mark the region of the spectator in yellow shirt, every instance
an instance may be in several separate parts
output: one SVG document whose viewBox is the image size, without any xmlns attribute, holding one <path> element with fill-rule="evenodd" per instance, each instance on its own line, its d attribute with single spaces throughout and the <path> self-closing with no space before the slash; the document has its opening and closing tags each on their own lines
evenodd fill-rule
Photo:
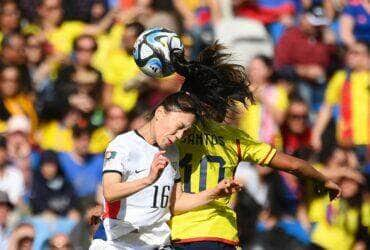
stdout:
<svg viewBox="0 0 370 250">
<path fill-rule="evenodd" d="M 272 66 L 272 60 L 266 56 L 260 55 L 254 58 L 250 63 L 248 68 L 252 91 L 257 100 L 256 105 L 252 105 L 242 114 L 239 125 L 242 130 L 249 134 L 252 138 L 271 144 L 276 147 L 282 147 L 279 130 L 279 125 L 283 122 L 288 105 L 288 97 L 287 92 L 283 86 L 272 84 L 270 79 L 273 73 Z"/>
<path fill-rule="evenodd" d="M 105 123 L 103 127 L 99 128 L 92 133 L 89 149 L 90 153 L 94 153 L 95 154 L 104 152 L 109 142 L 118 135 L 126 130 L 128 126 L 128 119 L 125 113 L 122 108 L 116 105 L 112 105 L 105 109 Z"/>
<path fill-rule="evenodd" d="M 367 204 L 362 204 L 361 195 L 361 188 L 359 183 L 355 179 L 346 177 L 339 182 L 339 184 L 342 190 L 342 195 L 343 199 L 337 200 L 331 202 L 325 197 L 318 198 L 313 201 L 310 207 L 309 213 L 310 219 L 314 224 L 311 236 L 312 242 L 328 250 L 345 250 L 354 249 L 357 239 L 357 234 L 362 222 L 361 217 L 370 215 L 360 214 L 365 210 L 361 208 Z"/>
<path fill-rule="evenodd" d="M 336 120 L 337 139 L 339 144 L 348 147 L 355 147 L 355 151 L 361 163 L 366 161 L 367 148 L 370 143 L 370 67 L 369 69 L 370 61 L 369 52 L 365 44 L 358 43 L 349 48 L 346 55 L 346 68 L 337 71 L 329 82 L 325 95 L 325 100 L 320 110 L 318 117 L 314 126 L 311 143 L 315 150 L 321 150 L 322 146 L 322 141 L 321 137 L 333 114 L 333 110 L 337 107 L 339 110 L 339 115 Z"/>
<path fill-rule="evenodd" d="M 53 52 L 59 52 L 69 54 L 72 49 L 73 40 L 78 36 L 82 34 L 97 35 L 101 33 L 111 25 L 116 14 L 117 16 L 117 11 L 115 10 L 110 11 L 98 24 L 88 24 L 78 21 L 63 21 L 63 15 L 62 0 L 42 0 L 37 7 L 38 21 L 35 25 L 29 25 L 25 30 L 30 33 L 37 33 L 40 39 L 48 42 L 51 46 L 50 50 Z"/>
<path fill-rule="evenodd" d="M 2 100 L 3 105 L 2 112 L 6 113 L 10 116 L 18 115 L 22 115 L 26 116 L 30 119 L 32 131 L 35 131 L 38 123 L 38 118 L 31 98 L 29 95 L 22 91 L 21 87 L 22 87 L 20 72 L 18 68 L 14 66 L 4 66 L 0 71 L 0 96 Z"/>
<path fill-rule="evenodd" d="M 44 150 L 51 150 L 59 152 L 67 152 L 72 150 L 73 146 L 72 129 L 81 119 L 81 113 L 74 109 L 70 109 L 63 112 L 62 117 L 58 120 L 53 120 L 42 124 L 37 132 L 36 136 L 36 140 L 39 146 Z"/>
<path fill-rule="evenodd" d="M 141 23 L 136 23 L 127 24 L 121 40 L 121 48 L 111 52 L 107 58 L 110 59 L 100 63 L 98 69 L 102 71 L 104 80 L 108 85 L 104 92 L 103 101 L 106 107 L 110 104 L 115 104 L 123 108 L 127 112 L 131 110 L 136 104 L 139 94 L 136 89 L 132 89 L 128 90 L 128 83 L 141 75 L 132 55 L 133 47 L 137 37 L 144 31 L 144 27 Z"/>
</svg>

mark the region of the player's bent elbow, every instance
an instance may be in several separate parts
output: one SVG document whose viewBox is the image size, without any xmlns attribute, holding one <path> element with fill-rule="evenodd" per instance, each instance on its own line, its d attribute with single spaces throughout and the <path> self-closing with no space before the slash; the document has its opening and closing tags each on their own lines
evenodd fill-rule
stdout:
<svg viewBox="0 0 370 250">
<path fill-rule="evenodd" d="M 174 215 L 179 215 L 184 213 L 188 210 L 186 209 L 184 209 L 178 206 L 175 206 L 171 207 L 171 214 Z"/>
<path fill-rule="evenodd" d="M 103 194 L 105 201 L 109 202 L 113 202 L 117 200 L 117 199 L 112 193 L 109 189 L 110 188 L 103 188 Z"/>
</svg>

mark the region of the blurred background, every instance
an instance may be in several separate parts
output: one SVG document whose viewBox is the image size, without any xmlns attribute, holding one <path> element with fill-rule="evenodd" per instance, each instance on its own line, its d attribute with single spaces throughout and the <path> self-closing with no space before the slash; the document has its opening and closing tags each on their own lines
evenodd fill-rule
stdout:
<svg viewBox="0 0 370 250">
<path fill-rule="evenodd" d="M 110 140 L 120 133 L 140 127 L 146 119 L 146 114 L 168 94 L 178 91 L 183 81 L 182 77 L 175 75 L 161 79 L 154 79 L 141 74 L 131 55 L 136 38 L 146 28 L 160 26 L 173 30 L 181 35 L 187 58 L 192 60 L 202 49 L 218 40 L 226 45 L 233 54 L 233 59 L 247 68 L 251 88 L 257 100 L 256 104 L 238 112 L 225 122 L 238 126 L 254 138 L 271 144 L 282 151 L 309 161 L 318 169 L 335 180 L 343 189 L 343 198 L 330 204 L 327 196 L 316 194 L 314 183 L 304 182 L 291 175 L 241 162 L 236 175 L 245 183 L 246 189 L 238 195 L 234 205 L 239 217 L 240 240 L 244 249 L 370 249 L 370 198 L 369 194 L 370 158 L 370 1 L 366 0 L 72 0 L 0 0 L 0 249 L 88 249 L 92 229 L 87 220 L 94 207 L 102 202 L 100 184 L 104 150 Z"/>
</svg>

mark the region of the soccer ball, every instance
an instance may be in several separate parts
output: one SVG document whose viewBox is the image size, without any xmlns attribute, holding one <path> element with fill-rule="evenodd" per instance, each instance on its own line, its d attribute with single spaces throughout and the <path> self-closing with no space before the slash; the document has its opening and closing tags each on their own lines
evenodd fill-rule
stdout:
<svg viewBox="0 0 370 250">
<path fill-rule="evenodd" d="M 172 51 L 177 49 L 183 51 L 183 45 L 178 35 L 174 32 L 164 28 L 153 28 L 145 31 L 138 37 L 134 45 L 134 49 L 133 53 L 134 59 L 141 71 L 148 75 L 152 77 L 159 78 L 163 77 L 168 76 L 174 72 L 174 69 L 170 59 L 171 50 Z"/>
</svg>

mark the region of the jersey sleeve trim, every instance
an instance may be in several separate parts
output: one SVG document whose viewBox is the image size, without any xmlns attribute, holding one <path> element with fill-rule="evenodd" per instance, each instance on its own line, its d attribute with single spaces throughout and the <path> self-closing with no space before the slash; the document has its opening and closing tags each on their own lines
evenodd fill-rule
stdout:
<svg viewBox="0 0 370 250">
<path fill-rule="evenodd" d="M 123 173 L 117 170 L 105 170 L 104 169 L 103 174 L 108 173 L 117 173 L 121 175 L 122 177 L 123 175 Z"/>
<path fill-rule="evenodd" d="M 277 152 L 275 148 L 271 147 L 268 153 L 265 157 L 261 162 L 260 164 L 263 165 L 268 165 L 271 161 L 274 156 L 275 156 L 276 152 Z"/>
<path fill-rule="evenodd" d="M 237 152 L 238 162 L 241 162 L 242 160 L 242 156 L 241 147 L 240 140 L 238 139 L 236 139 Z"/>
<path fill-rule="evenodd" d="M 196 237 L 198 238 L 182 239 L 176 239 L 172 241 L 176 244 L 180 244 L 189 243 L 207 241 L 218 242 L 222 243 L 236 246 L 240 244 L 239 243 L 238 241 L 233 241 L 217 237 Z"/>
</svg>

